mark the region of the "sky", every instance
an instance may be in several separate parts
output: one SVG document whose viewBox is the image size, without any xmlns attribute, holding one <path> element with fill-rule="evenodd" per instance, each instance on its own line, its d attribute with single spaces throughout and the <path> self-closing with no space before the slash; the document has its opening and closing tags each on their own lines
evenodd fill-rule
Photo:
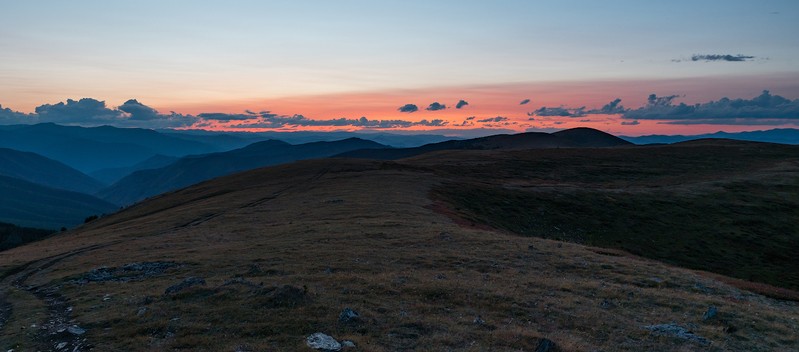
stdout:
<svg viewBox="0 0 799 352">
<path fill-rule="evenodd" d="M 347 1 L 88 1 L 0 0 L 0 124 L 50 122 L 88 126 L 106 124 L 124 127 L 217 129 L 222 130 L 454 130 L 484 128 L 517 131 L 543 131 L 584 126 L 624 135 L 695 133 L 799 127 L 799 0 L 550 1 Z"/>
</svg>

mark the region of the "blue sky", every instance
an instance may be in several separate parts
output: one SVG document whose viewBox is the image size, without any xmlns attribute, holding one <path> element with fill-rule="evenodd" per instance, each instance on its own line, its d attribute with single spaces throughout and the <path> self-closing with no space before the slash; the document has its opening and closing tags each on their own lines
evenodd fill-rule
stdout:
<svg viewBox="0 0 799 352">
<path fill-rule="evenodd" d="M 522 83 L 615 81 L 744 76 L 761 77 L 799 75 L 799 1 L 361 1 L 0 1 L 0 105 L 28 113 L 38 105 L 91 96 L 116 106 L 134 97 L 164 109 L 211 102 L 219 104 L 325 94 Z M 690 60 L 696 54 L 753 56 L 744 62 Z M 752 87 L 756 91 L 773 87 Z"/>
</svg>

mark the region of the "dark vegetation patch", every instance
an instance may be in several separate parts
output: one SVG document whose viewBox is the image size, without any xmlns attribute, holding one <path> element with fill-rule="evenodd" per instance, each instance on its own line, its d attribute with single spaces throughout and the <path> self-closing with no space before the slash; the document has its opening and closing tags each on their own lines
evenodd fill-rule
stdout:
<svg viewBox="0 0 799 352">
<path fill-rule="evenodd" d="M 526 236 L 535 236 L 621 250 L 673 264 L 794 290 L 799 289 L 799 261 L 794 260 L 799 248 L 799 178 L 796 150 L 783 146 L 753 145 L 748 147 L 708 148 L 692 150 L 688 147 L 648 148 L 580 155 L 565 151 L 559 161 L 551 155 L 540 157 L 521 156 L 515 167 L 480 167 L 475 174 L 496 170 L 493 182 L 456 182 L 441 185 L 433 191 L 433 198 L 447 203 L 452 211 L 469 223 L 488 226 Z"/>
<path fill-rule="evenodd" d="M 51 230 L 25 227 L 21 227 L 11 224 L 0 222 L 0 251 L 9 249 L 28 243 L 43 239 L 55 233 L 55 231 Z"/>
</svg>

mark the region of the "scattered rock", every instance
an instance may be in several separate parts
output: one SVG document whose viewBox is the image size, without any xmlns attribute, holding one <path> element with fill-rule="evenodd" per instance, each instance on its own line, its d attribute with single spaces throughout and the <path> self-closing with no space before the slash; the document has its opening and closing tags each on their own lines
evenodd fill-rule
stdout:
<svg viewBox="0 0 799 352">
<path fill-rule="evenodd" d="M 359 314 L 350 308 L 346 307 L 340 314 L 338 320 L 341 323 L 347 324 L 356 322 L 359 318 Z"/>
<path fill-rule="evenodd" d="M 71 325 L 73 326 L 69 326 L 67 329 L 68 332 L 74 335 L 83 335 L 86 331 L 86 330 L 76 325 Z"/>
<path fill-rule="evenodd" d="M 550 352 L 555 351 L 556 345 L 553 341 L 550 340 L 543 337 L 536 348 L 535 352 Z"/>
<path fill-rule="evenodd" d="M 317 332 L 307 337 L 306 342 L 307 346 L 314 349 L 327 352 L 328 351 L 341 351 L 342 345 L 332 337 L 321 332 Z"/>
<path fill-rule="evenodd" d="M 68 343 L 66 342 L 62 342 L 56 345 L 56 349 L 60 350 L 66 347 Z"/>
<path fill-rule="evenodd" d="M 111 300 L 111 295 L 109 294 L 105 294 L 102 300 L 104 301 L 108 301 Z"/>
<path fill-rule="evenodd" d="M 349 340 L 343 340 L 341 343 L 342 347 L 347 348 L 355 348 L 356 346 L 356 345 L 353 341 Z"/>
<path fill-rule="evenodd" d="M 670 324 L 664 324 L 644 326 L 643 328 L 652 331 L 656 335 L 667 336 L 671 336 L 686 340 L 692 341 L 703 345 L 707 345 L 711 342 L 707 339 L 697 335 L 687 329 L 677 325 L 673 323 Z"/>
<path fill-rule="evenodd" d="M 169 287 L 165 291 L 165 295 L 173 294 L 177 293 L 183 290 L 192 286 L 201 285 L 205 285 L 206 283 L 204 279 L 199 277 L 190 277 L 183 280 L 182 282 Z"/>
<path fill-rule="evenodd" d="M 147 313 L 148 308 L 146 307 L 139 307 L 136 314 L 140 317 Z"/>
<path fill-rule="evenodd" d="M 127 264 L 121 267 L 103 267 L 94 269 L 83 275 L 79 278 L 71 281 L 74 283 L 83 285 L 92 282 L 99 282 L 114 281 L 118 282 L 139 281 L 151 277 L 163 274 L 168 269 L 180 266 L 174 262 L 138 262 Z"/>
<path fill-rule="evenodd" d="M 706 312 L 703 315 L 702 319 L 703 321 L 707 321 L 716 317 L 718 312 L 717 308 L 714 306 L 710 306 Z"/>
</svg>

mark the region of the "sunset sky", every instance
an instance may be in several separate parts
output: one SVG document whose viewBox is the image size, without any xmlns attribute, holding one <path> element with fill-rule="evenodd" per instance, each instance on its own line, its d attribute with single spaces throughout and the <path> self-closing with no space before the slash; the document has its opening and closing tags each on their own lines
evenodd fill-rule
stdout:
<svg viewBox="0 0 799 352">
<path fill-rule="evenodd" d="M 623 135 L 695 133 L 799 127 L 799 0 L 727 1 L 428 1 L 24 1 L 0 0 L 0 124 L 50 122 L 90 126 L 102 124 L 133 127 L 256 130 L 423 130 L 493 128 L 520 132 L 585 126 Z"/>
</svg>

